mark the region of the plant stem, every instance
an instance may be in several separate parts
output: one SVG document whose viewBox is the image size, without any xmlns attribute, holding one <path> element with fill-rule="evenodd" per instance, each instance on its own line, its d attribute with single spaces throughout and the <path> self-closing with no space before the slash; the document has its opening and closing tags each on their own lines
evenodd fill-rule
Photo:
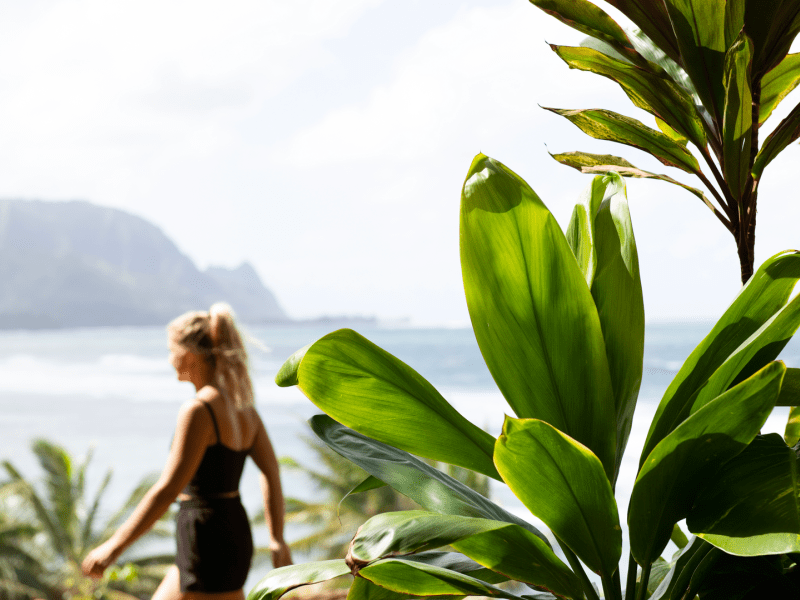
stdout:
<svg viewBox="0 0 800 600">
<path fill-rule="evenodd" d="M 637 591 L 637 600 L 644 600 L 646 595 L 647 589 L 647 584 L 649 580 L 650 573 L 652 565 L 648 564 L 643 567 L 638 590 Z"/>
<path fill-rule="evenodd" d="M 620 571 L 618 567 L 614 574 L 614 582 L 613 580 L 614 586 L 615 598 L 622 600 L 621 580 Z"/>
<path fill-rule="evenodd" d="M 589 600 L 599 600 L 599 597 L 576 555 L 560 540 L 558 540 L 561 547 L 569 563 L 573 570 L 579 577 L 583 585 L 586 597 Z"/>
<path fill-rule="evenodd" d="M 613 585 L 613 581 L 607 577 L 601 577 L 603 591 L 605 600 L 619 600 L 615 592 Z"/>
<path fill-rule="evenodd" d="M 634 600 L 636 585 L 636 578 L 638 566 L 631 553 L 629 555 L 628 572 L 626 582 L 626 594 L 625 596 L 626 600 Z"/>
</svg>

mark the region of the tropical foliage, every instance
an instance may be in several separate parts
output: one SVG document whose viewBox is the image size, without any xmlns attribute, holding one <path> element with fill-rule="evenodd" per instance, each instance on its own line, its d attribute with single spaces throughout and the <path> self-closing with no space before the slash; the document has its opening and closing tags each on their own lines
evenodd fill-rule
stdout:
<svg viewBox="0 0 800 600">
<path fill-rule="evenodd" d="M 344 555 L 354 534 L 359 526 L 373 516 L 383 513 L 420 508 L 414 502 L 378 480 L 369 476 L 361 467 L 343 457 L 317 438 L 310 436 L 301 436 L 302 440 L 314 454 L 316 469 L 306 466 L 289 457 L 281 458 L 281 467 L 301 472 L 314 486 L 318 500 L 311 501 L 290 497 L 285 498 L 287 522 L 298 524 L 310 528 L 310 532 L 290 544 L 292 552 L 320 559 L 333 559 Z M 432 466 L 443 469 L 451 476 L 487 497 L 489 496 L 489 479 L 485 476 L 456 466 L 428 461 Z M 269 556 L 269 548 L 259 548 L 256 555 L 265 557 Z M 253 521 L 257 523 L 263 522 L 264 516 L 260 512 Z"/>
<path fill-rule="evenodd" d="M 555 160 L 587 173 L 617 172 L 623 176 L 657 179 L 679 185 L 701 199 L 736 240 L 743 284 L 753 274 L 757 195 L 765 168 L 800 135 L 800 103 L 765 137 L 759 133 L 778 105 L 800 82 L 800 54 L 788 54 L 800 27 L 800 0 L 606 0 L 633 22 L 638 29 L 626 32 L 608 14 L 587 0 L 529 0 L 535 6 L 590 37 L 579 47 L 551 46 L 554 52 L 571 68 L 595 73 L 618 83 L 635 106 L 653 115 L 651 127 L 631 117 L 600 109 L 547 109 L 564 117 L 593 138 L 621 143 L 651 154 L 662 163 L 696 176 L 706 191 L 683 184 L 666 175 L 643 171 L 622 157 L 576 152 L 554 154 Z"/>
<path fill-rule="evenodd" d="M 122 600 L 152 594 L 165 573 L 167 567 L 175 561 L 173 555 L 129 556 L 123 565 L 109 569 L 102 580 L 96 581 L 82 575 L 80 565 L 86 554 L 93 548 L 106 540 L 127 517 L 153 483 L 154 476 L 146 477 L 137 485 L 121 508 L 102 521 L 102 498 L 111 480 L 112 471 L 107 472 L 93 498 L 87 499 L 86 475 L 92 452 L 78 465 L 66 450 L 46 440 L 36 440 L 31 447 L 45 475 L 40 485 L 32 484 L 9 460 L 1 463 L 9 478 L 0 488 L 0 597 L 15 598 L 41 597 L 53 600 L 86 599 Z M 164 517 L 142 541 L 152 540 L 171 534 Z"/>
<path fill-rule="evenodd" d="M 423 509 L 375 515 L 360 527 L 344 558 L 274 570 L 250 592 L 249 600 L 275 599 L 291 588 L 353 573 L 350 597 L 398 599 L 414 596 L 471 595 L 516 599 L 518 595 L 495 584 L 509 579 L 528 584 L 545 597 L 597 600 L 599 596 L 585 570 L 599 574 L 605 599 L 724 598 L 799 597 L 800 489 L 795 479 L 797 454 L 779 436 L 759 434 L 775 404 L 794 404 L 800 372 L 775 359 L 800 325 L 800 298 L 789 300 L 800 273 L 800 252 L 782 252 L 761 265 L 710 332 L 687 359 L 665 393 L 649 430 L 629 504 L 627 517 L 630 554 L 626 576 L 619 572 L 624 538 L 614 492 L 640 386 L 643 365 L 644 315 L 637 251 L 622 177 L 613 172 L 595 178 L 576 206 L 565 234 L 535 192 L 514 172 L 493 159 L 478 154 L 468 171 L 461 198 L 461 263 L 468 307 L 480 351 L 511 410 L 497 439 L 463 417 L 430 383 L 407 365 L 352 330 L 330 333 L 291 356 L 275 378 L 280 386 L 296 386 L 326 414 L 311 418 L 312 429 L 326 444 L 375 478 L 415 501 Z M 504 483 L 549 530 L 547 534 L 416 457 L 452 463 Z M 683 550 L 672 562 L 661 557 L 671 537 Z M 722 596 L 717 591 L 738 577 L 739 585 Z M 676 525 L 684 520 L 693 535 L 688 541 Z"/>
</svg>

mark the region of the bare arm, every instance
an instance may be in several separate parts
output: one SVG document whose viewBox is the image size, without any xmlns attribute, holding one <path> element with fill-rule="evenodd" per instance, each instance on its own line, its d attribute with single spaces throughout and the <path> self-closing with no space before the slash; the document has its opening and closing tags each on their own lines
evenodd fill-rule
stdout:
<svg viewBox="0 0 800 600">
<path fill-rule="evenodd" d="M 266 522 L 270 531 L 273 566 L 278 567 L 292 564 L 290 553 L 283 536 L 285 511 L 278 463 L 272 446 L 263 423 L 259 420 L 259 427 L 251 452 L 251 456 L 261 472 L 260 482 L 264 501 Z"/>
<path fill-rule="evenodd" d="M 166 511 L 197 470 L 206 448 L 212 440 L 210 419 L 206 412 L 198 402 L 192 401 L 183 405 L 179 413 L 175 435 L 167 462 L 159 479 L 150 489 L 124 524 L 103 544 L 89 553 L 82 564 L 85 575 L 100 577 L 105 569 L 116 560 L 123 551 L 148 530 Z"/>
</svg>

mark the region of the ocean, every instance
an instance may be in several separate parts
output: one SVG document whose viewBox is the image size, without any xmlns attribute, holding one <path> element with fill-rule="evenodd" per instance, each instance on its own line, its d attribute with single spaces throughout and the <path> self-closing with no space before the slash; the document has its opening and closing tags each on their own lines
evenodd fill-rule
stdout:
<svg viewBox="0 0 800 600">
<path fill-rule="evenodd" d="M 30 447 L 35 438 L 47 438 L 65 447 L 79 460 L 92 448 L 93 453 L 87 484 L 92 492 L 110 467 L 115 474 L 104 498 L 106 511 L 111 511 L 122 503 L 137 482 L 148 473 L 159 472 L 166 459 L 179 405 L 194 394 L 191 384 L 178 382 L 168 361 L 164 327 L 141 328 L 105 328 L 0 332 L 0 459 L 9 460 L 30 479 L 37 479 L 41 474 Z M 497 436 L 505 413 L 511 412 L 486 368 L 471 329 L 357 327 L 357 331 L 419 371 L 458 410 L 470 420 Z M 259 409 L 278 456 L 289 456 L 312 467 L 313 455 L 299 435 L 310 433 L 304 422 L 319 411 L 295 388 L 278 388 L 273 378 L 286 357 L 331 330 L 306 326 L 254 327 L 248 333 L 266 345 L 265 350 L 251 345 L 251 366 Z M 647 324 L 643 380 L 631 437 L 617 487 L 617 502 L 623 525 L 639 455 L 650 423 L 663 392 L 687 355 L 714 325 L 711 321 Z M 262 509 L 256 467 L 248 460 L 241 487 L 243 502 L 250 515 Z M 315 491 L 299 474 L 283 472 L 284 494 L 305 499 L 313 499 Z M 527 518 L 531 516 L 505 485 L 492 483 L 493 500 Z M 780 356 L 788 366 L 800 366 L 800 342 L 791 342 Z M 777 408 L 764 429 L 782 433 L 789 409 Z M 260 568 L 252 573 L 246 587 L 253 586 L 266 570 Z M 255 531 L 256 543 L 267 543 L 266 531 Z M 298 537 L 300 530 L 289 525 L 286 538 Z"/>
</svg>

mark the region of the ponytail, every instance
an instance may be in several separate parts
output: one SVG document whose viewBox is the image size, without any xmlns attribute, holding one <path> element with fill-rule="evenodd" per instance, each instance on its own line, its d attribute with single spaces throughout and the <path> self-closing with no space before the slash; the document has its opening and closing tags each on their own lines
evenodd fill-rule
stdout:
<svg viewBox="0 0 800 600">
<path fill-rule="evenodd" d="M 216 359 L 216 366 L 215 373 L 218 386 L 227 393 L 238 409 L 254 405 L 254 396 L 253 387 L 248 368 L 248 358 L 241 334 L 236 324 L 233 311 L 227 303 L 216 303 L 209 309 L 209 334 L 213 344 L 213 353 Z"/>
<path fill-rule="evenodd" d="M 248 356 L 240 333 L 235 322 L 233 310 L 227 303 L 215 303 L 208 312 L 192 311 L 178 317 L 168 325 L 168 329 L 177 342 L 192 352 L 204 356 L 214 371 L 215 383 L 219 389 L 233 401 L 236 408 L 241 409 L 254 405 L 254 396 L 253 387 L 248 368 Z"/>
</svg>

